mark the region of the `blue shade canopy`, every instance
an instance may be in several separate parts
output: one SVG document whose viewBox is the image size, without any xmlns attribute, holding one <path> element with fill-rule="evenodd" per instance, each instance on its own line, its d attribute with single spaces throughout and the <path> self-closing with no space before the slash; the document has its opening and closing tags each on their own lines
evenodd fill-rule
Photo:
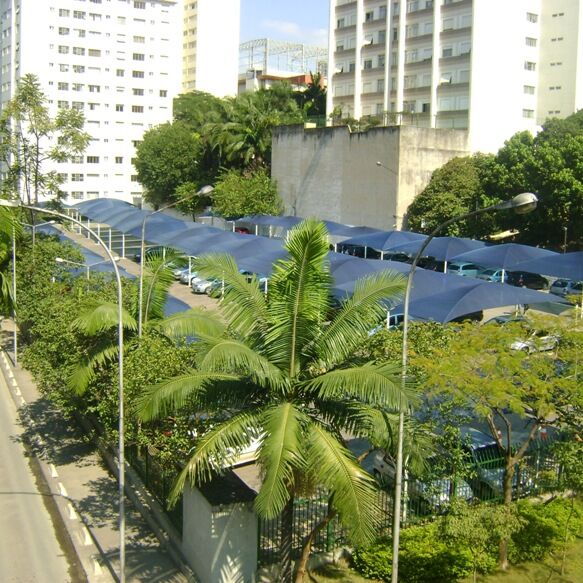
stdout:
<svg viewBox="0 0 583 583">
<path fill-rule="evenodd" d="M 493 245 L 466 252 L 451 258 L 453 260 L 457 262 L 469 262 L 488 267 L 497 267 L 507 270 L 511 270 L 526 261 L 545 257 L 550 258 L 558 257 L 557 253 L 547 250 L 520 244 L 509 243 L 507 244 Z"/>
<path fill-rule="evenodd" d="M 410 313 L 416 317 L 444 323 L 465 315 L 485 309 L 522 304 L 544 304 L 549 302 L 549 294 L 505 284 L 474 280 L 468 285 L 460 286 L 438 293 L 433 293 L 429 296 L 417 298 L 412 296 L 409 306 Z M 564 300 L 557 298 L 556 303 L 562 304 L 566 303 Z M 451 275 L 460 279 L 472 279 Z"/>
<path fill-rule="evenodd" d="M 436 260 L 449 261 L 454 257 L 462 253 L 487 246 L 488 244 L 482 241 L 473 240 L 464 238 L 452 237 L 435 237 L 429 243 L 423 253 L 426 256 L 434 257 Z M 391 250 L 401 252 L 415 255 L 422 246 L 424 239 L 419 239 L 396 246 Z"/>
<path fill-rule="evenodd" d="M 268 251 L 253 255 L 248 255 L 238 258 L 235 256 L 239 268 L 248 270 L 254 273 L 258 273 L 268 275 L 272 272 L 273 266 L 277 261 L 288 256 L 288 252 L 283 247 L 278 250 Z"/>
<path fill-rule="evenodd" d="M 165 242 L 168 246 L 188 252 L 188 250 L 196 241 L 210 237 L 225 232 L 220 229 L 200 224 L 191 224 L 190 228 L 183 232 L 175 233 L 167 237 Z"/>
<path fill-rule="evenodd" d="M 517 266 L 520 270 L 563 278 L 567 278 L 576 281 L 583 280 L 583 252 L 573 252 L 562 254 L 556 254 L 550 257 L 544 257 L 523 262 Z"/>
<path fill-rule="evenodd" d="M 423 240 L 427 236 L 422 234 L 406 231 L 382 231 L 375 233 L 356 236 L 350 238 L 342 241 L 342 245 L 351 245 L 367 247 L 380 251 L 386 251 L 391 250 L 397 246 L 414 241 Z"/>
<path fill-rule="evenodd" d="M 111 210 L 116 210 L 120 212 L 129 208 L 133 208 L 137 210 L 137 208 L 129 203 L 118 199 L 106 198 L 102 198 L 98 199 L 94 199 L 77 203 L 71 207 L 78 210 L 83 215 L 93 220 L 101 221 L 100 213 Z"/>
</svg>

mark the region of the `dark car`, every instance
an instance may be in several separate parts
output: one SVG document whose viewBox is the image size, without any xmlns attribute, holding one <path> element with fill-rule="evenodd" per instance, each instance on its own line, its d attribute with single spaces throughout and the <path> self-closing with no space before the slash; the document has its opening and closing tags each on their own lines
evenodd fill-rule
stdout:
<svg viewBox="0 0 583 583">
<path fill-rule="evenodd" d="M 523 287 L 535 290 L 546 290 L 549 286 L 548 280 L 544 277 L 538 274 L 520 271 L 511 271 L 507 272 L 506 283 L 519 287 Z"/>
</svg>

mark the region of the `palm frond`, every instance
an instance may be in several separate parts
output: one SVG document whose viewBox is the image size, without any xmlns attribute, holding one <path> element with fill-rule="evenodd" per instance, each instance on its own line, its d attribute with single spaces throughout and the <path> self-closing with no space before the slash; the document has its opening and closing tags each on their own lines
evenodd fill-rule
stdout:
<svg viewBox="0 0 583 583">
<path fill-rule="evenodd" d="M 206 385 L 210 383 L 225 381 L 236 381 L 240 379 L 238 375 L 224 373 L 204 372 L 193 370 L 184 374 L 161 382 L 155 385 L 146 388 L 144 392 L 136 401 L 136 410 L 141 420 L 148 421 L 163 416 L 172 411 L 180 408 L 190 401 L 196 404 L 199 393 L 204 392 Z"/>
<path fill-rule="evenodd" d="M 195 308 L 182 312 L 176 313 L 161 320 L 155 323 L 155 328 L 167 336 L 177 338 L 188 336 L 197 337 L 220 337 L 224 335 L 226 331 L 226 327 L 221 321 L 216 313 L 197 308 Z"/>
<path fill-rule="evenodd" d="M 260 386 L 265 387 L 280 389 L 287 385 L 287 377 L 274 365 L 266 358 L 245 344 L 234 339 L 227 338 L 215 340 L 211 346 L 208 340 L 204 341 L 206 345 L 204 356 L 199 365 L 200 371 L 219 372 L 231 372 L 249 378 Z"/>
<path fill-rule="evenodd" d="M 164 310 L 170 287 L 174 281 L 170 264 L 179 257 L 179 254 L 168 249 L 166 253 L 156 252 L 149 254 L 145 260 L 145 272 L 143 292 L 143 306 L 144 324 L 150 319 L 154 320 L 163 318 L 164 314 Z"/>
<path fill-rule="evenodd" d="M 72 370 L 67 380 L 67 384 L 69 388 L 78 394 L 85 393 L 89 385 L 96 375 L 96 370 L 100 367 L 115 360 L 119 354 L 118 343 L 113 344 L 108 344 L 101 348 L 96 347 L 93 352 L 75 366 Z"/>
<path fill-rule="evenodd" d="M 341 362 L 354 352 L 355 348 L 369 332 L 386 314 L 387 309 L 385 303 L 388 300 L 394 303 L 402 297 L 406 284 L 406 280 L 400 273 L 391 271 L 382 271 L 360 279 L 356 283 L 353 295 L 346 301 L 330 323 L 316 341 L 316 346 L 312 349 L 315 356 L 323 361 L 329 367 Z"/>
<path fill-rule="evenodd" d="M 326 486 L 332 495 L 332 503 L 336 510 L 343 525 L 348 531 L 353 542 L 357 544 L 364 544 L 373 540 L 376 533 L 375 527 L 380 515 L 377 499 L 377 488 L 374 480 L 356 461 L 351 453 L 339 442 L 337 438 L 326 430 L 318 422 L 313 422 L 309 425 L 306 458 L 307 466 L 318 482 Z"/>
<path fill-rule="evenodd" d="M 110 329 L 118 325 L 119 319 L 119 311 L 118 304 L 107 302 L 92 302 L 87 304 L 84 309 L 71 324 L 73 328 L 82 332 L 88 335 L 93 335 Z M 122 307 L 122 322 L 124 329 L 133 331 L 137 330 L 137 324 L 135 319 Z"/>
<path fill-rule="evenodd" d="M 265 296 L 259 288 L 259 286 L 248 283 L 246 276 L 241 274 L 233 257 L 227 254 L 214 253 L 203 255 L 195 260 L 195 268 L 203 277 L 218 279 L 224 282 L 224 293 L 221 303 L 221 312 L 233 330 L 244 337 L 251 338 L 253 334 L 265 327 L 267 316 L 267 309 Z"/>
<path fill-rule="evenodd" d="M 243 412 L 235 415 L 222 423 L 203 436 L 197 444 L 192 455 L 173 486 L 170 496 L 170 502 L 175 503 L 187 482 L 194 486 L 207 481 L 224 467 L 227 467 L 241 450 L 250 445 L 253 440 L 261 433 L 261 410 L 252 412 Z"/>
<path fill-rule="evenodd" d="M 331 399 L 353 398 L 371 404 L 376 404 L 381 407 L 398 408 L 401 398 L 403 406 L 407 405 L 415 395 L 414 386 L 409 382 L 405 383 L 403 388 L 400 372 L 400 365 L 392 363 L 367 363 L 361 366 L 334 370 L 304 382 L 301 386 L 308 393 L 313 393 L 315 398 L 324 400 Z"/>
<path fill-rule="evenodd" d="M 328 264 L 326 260 L 328 251 L 327 232 L 323 223 L 313 220 L 305 220 L 292 230 L 285 246 L 289 253 L 289 259 L 281 259 L 274 266 L 270 287 L 272 291 L 269 306 L 271 326 L 265 337 L 265 341 L 270 359 L 281 368 L 289 370 L 290 377 L 294 378 L 302 367 L 302 354 L 304 347 L 312 342 L 326 316 L 329 305 L 328 297 L 331 281 Z"/>
<path fill-rule="evenodd" d="M 306 468 L 303 455 L 302 426 L 308 419 L 293 403 L 285 402 L 265 410 L 263 421 L 263 429 L 265 434 L 259 452 L 259 462 L 264 471 L 264 480 L 260 491 L 255 501 L 255 508 L 259 516 L 266 518 L 274 518 L 280 514 L 290 497 L 294 487 L 294 475 L 297 470 Z"/>
</svg>

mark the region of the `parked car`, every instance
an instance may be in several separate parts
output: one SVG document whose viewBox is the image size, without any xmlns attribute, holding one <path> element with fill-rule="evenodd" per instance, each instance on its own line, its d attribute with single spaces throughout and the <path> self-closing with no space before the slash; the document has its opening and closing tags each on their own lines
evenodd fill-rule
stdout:
<svg viewBox="0 0 583 583">
<path fill-rule="evenodd" d="M 416 499 L 422 504 L 418 505 L 426 511 L 438 510 L 448 504 L 451 497 L 455 491 L 455 495 L 469 500 L 473 498 L 473 492 L 469 482 L 459 479 L 454 485 L 449 477 L 433 479 L 426 481 L 410 476 L 407 485 L 409 498 Z M 382 483 L 393 485 L 395 480 L 395 466 L 393 461 L 383 450 L 376 450 L 373 454 L 373 475 Z"/>
<path fill-rule="evenodd" d="M 528 353 L 541 352 L 555 350 L 559 344 L 560 338 L 559 336 L 552 334 L 547 334 L 541 331 L 537 331 L 532 333 L 531 333 L 529 337 L 523 340 L 517 340 L 511 344 L 511 349 L 523 351 Z"/>
<path fill-rule="evenodd" d="M 200 278 L 196 278 L 191 285 L 193 292 L 199 294 L 206 294 L 210 288 L 218 283 L 220 284 L 220 280 L 213 279 L 209 280 Z"/>
<path fill-rule="evenodd" d="M 546 290 L 550 286 L 548 281 L 543 275 L 522 271 L 511 271 L 507 273 L 506 283 L 519 287 L 523 287 L 535 290 Z"/>
<path fill-rule="evenodd" d="M 483 268 L 478 265 L 473 263 L 463 262 L 452 262 L 447 265 L 447 272 L 463 276 L 470 277 L 476 277 Z"/>
<path fill-rule="evenodd" d="M 477 276 L 478 279 L 494 282 L 501 282 L 504 271 L 505 270 L 499 269 L 488 268 L 480 271 Z"/>
<path fill-rule="evenodd" d="M 581 295 L 583 290 L 583 281 L 578 281 L 578 282 L 567 279 L 556 279 L 552 284 L 549 289 L 550 293 L 560 296 L 565 297 L 569 295 Z"/>
<path fill-rule="evenodd" d="M 527 321 L 525 317 L 519 314 L 515 313 L 506 313 L 493 317 L 485 322 L 483 324 L 497 324 L 502 325 L 514 323 L 518 322 L 518 323 Z"/>
<path fill-rule="evenodd" d="M 180 282 L 186 285 L 192 285 L 193 282 L 199 279 L 198 274 L 196 271 L 190 271 L 190 274 L 188 268 L 187 270 L 186 268 L 180 277 Z"/>
</svg>

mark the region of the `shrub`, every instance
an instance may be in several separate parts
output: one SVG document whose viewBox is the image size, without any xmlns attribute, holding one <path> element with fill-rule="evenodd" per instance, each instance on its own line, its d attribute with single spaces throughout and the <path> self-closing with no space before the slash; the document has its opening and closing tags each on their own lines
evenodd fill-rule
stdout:
<svg viewBox="0 0 583 583">
<path fill-rule="evenodd" d="M 466 549 L 446 544 L 439 536 L 436 523 L 422 526 L 413 526 L 403 530 L 401 536 L 399 568 L 399 579 L 404 583 L 445 583 L 458 581 L 472 573 L 472 557 Z M 364 576 L 390 582 L 392 567 L 392 540 L 385 538 L 365 549 L 356 549 L 353 554 L 353 565 Z"/>
</svg>

